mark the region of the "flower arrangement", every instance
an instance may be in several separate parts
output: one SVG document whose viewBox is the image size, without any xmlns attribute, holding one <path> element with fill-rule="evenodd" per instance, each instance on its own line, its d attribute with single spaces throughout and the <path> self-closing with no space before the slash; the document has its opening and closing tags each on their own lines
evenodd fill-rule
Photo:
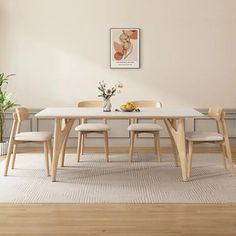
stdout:
<svg viewBox="0 0 236 236">
<path fill-rule="evenodd" d="M 108 87 L 106 83 L 104 81 L 100 81 L 99 84 L 98 89 L 100 93 L 98 96 L 99 97 L 103 97 L 104 100 L 108 100 L 113 96 L 114 96 L 119 93 L 120 93 L 122 88 L 123 88 L 123 84 L 120 81 L 112 87 Z"/>
</svg>

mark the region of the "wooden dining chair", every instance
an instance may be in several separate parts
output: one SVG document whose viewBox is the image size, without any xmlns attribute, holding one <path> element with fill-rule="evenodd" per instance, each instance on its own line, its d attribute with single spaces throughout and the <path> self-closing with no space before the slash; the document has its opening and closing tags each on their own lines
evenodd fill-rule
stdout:
<svg viewBox="0 0 236 236">
<path fill-rule="evenodd" d="M 81 124 L 76 127 L 75 130 L 79 132 L 78 143 L 77 151 L 78 163 L 80 160 L 80 156 L 84 154 L 85 139 L 87 134 L 92 133 L 94 133 L 103 134 L 105 143 L 105 150 L 106 160 L 108 163 L 109 159 L 109 153 L 108 136 L 108 132 L 110 129 L 107 123 L 106 119 L 104 119 L 104 123 L 87 123 L 87 119 L 81 119 Z M 98 100 L 88 100 L 86 101 L 82 101 L 78 103 L 78 107 L 83 108 L 102 108 L 103 106 L 103 102 Z"/>
<path fill-rule="evenodd" d="M 45 161 L 46 167 L 46 172 L 48 176 L 50 176 L 49 167 L 49 161 L 48 156 L 50 153 L 50 157 L 52 161 L 52 146 L 51 141 L 53 136 L 51 132 L 46 132 L 42 131 L 38 132 L 22 132 L 20 131 L 22 122 L 28 119 L 29 115 L 28 109 L 23 107 L 19 107 L 21 108 L 16 108 L 14 113 L 13 114 L 13 124 L 11 133 L 10 138 L 8 151 L 7 156 L 7 160 L 11 160 L 10 159 L 12 153 L 12 169 L 14 169 L 16 157 L 17 150 L 17 146 L 20 144 L 31 143 L 42 143 L 44 148 Z M 9 165 L 9 161 L 7 161 L 6 164 L 5 175 L 7 175 L 8 165 Z"/>
<path fill-rule="evenodd" d="M 128 130 L 130 133 L 130 144 L 129 157 L 130 161 L 133 161 L 134 141 L 136 136 L 141 133 L 146 133 L 153 134 L 154 136 L 154 141 L 155 151 L 156 157 L 159 162 L 161 161 L 160 144 L 160 136 L 159 134 L 162 129 L 162 127 L 156 123 L 156 119 L 152 120 L 155 122 L 151 123 L 137 123 L 140 122 L 136 119 L 134 119 L 132 124 L 129 125 Z M 156 107 L 157 108 L 161 108 L 162 104 L 161 103 L 154 100 L 138 100 L 136 101 L 132 101 L 132 103 L 136 106 L 134 107 L 143 108 L 152 108 Z"/>
<path fill-rule="evenodd" d="M 228 132 L 225 121 L 225 114 L 220 106 L 212 106 L 214 107 L 210 107 L 208 112 L 208 116 L 216 121 L 216 124 L 217 132 L 206 132 L 208 131 L 202 132 L 198 131 L 194 132 L 186 132 L 186 138 L 188 154 L 187 156 L 188 160 L 188 171 L 187 169 L 188 178 L 190 178 L 192 166 L 192 158 L 193 144 L 200 143 L 212 143 L 220 145 L 222 150 L 223 154 L 224 165 L 227 170 L 228 168 L 231 175 L 235 174 L 234 173 L 234 170 L 232 158 L 229 141 L 228 134 Z"/>
</svg>

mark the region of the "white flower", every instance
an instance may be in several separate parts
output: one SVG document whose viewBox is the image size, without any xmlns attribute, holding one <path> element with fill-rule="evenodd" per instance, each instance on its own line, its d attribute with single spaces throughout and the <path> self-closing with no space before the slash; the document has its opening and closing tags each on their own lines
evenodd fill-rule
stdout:
<svg viewBox="0 0 236 236">
<path fill-rule="evenodd" d="M 108 95 L 112 95 L 112 89 L 111 88 L 107 88 L 105 92 L 107 96 Z"/>
<path fill-rule="evenodd" d="M 99 86 L 97 87 L 99 91 L 99 93 L 98 97 L 103 97 L 104 99 L 108 99 L 115 95 L 120 93 L 121 92 L 121 88 L 123 88 L 123 84 L 120 81 L 112 87 L 108 86 L 107 85 L 104 81 L 105 80 L 103 80 L 99 82 Z"/>
<path fill-rule="evenodd" d="M 119 81 L 117 86 L 119 87 L 117 88 L 123 88 L 123 84 Z"/>
</svg>

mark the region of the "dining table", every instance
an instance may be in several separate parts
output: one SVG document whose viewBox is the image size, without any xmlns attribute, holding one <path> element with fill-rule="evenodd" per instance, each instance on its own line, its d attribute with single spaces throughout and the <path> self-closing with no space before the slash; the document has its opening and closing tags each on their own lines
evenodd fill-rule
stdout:
<svg viewBox="0 0 236 236">
<path fill-rule="evenodd" d="M 34 115 L 38 118 L 45 118 L 54 120 L 54 132 L 53 153 L 51 173 L 51 179 L 54 183 L 57 179 L 57 173 L 59 158 L 64 158 L 66 145 L 69 134 L 75 120 L 82 119 L 113 119 L 117 120 L 124 119 L 154 119 L 163 120 L 168 130 L 172 143 L 174 150 L 178 156 L 179 160 L 180 168 L 180 173 L 183 181 L 188 181 L 187 172 L 187 156 L 186 152 L 185 129 L 185 118 L 192 118 L 201 117 L 205 115 L 190 107 L 148 108 L 143 108 L 138 112 L 127 112 L 119 111 L 115 110 L 110 112 L 103 112 L 102 108 L 89 108 L 67 107 L 48 107 Z"/>
</svg>

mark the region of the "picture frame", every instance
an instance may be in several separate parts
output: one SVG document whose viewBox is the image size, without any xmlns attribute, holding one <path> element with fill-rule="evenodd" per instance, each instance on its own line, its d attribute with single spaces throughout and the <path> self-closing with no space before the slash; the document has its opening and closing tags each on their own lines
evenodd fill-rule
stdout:
<svg viewBox="0 0 236 236">
<path fill-rule="evenodd" d="M 110 68 L 113 69 L 139 69 L 140 67 L 140 29 L 138 28 L 110 28 Z"/>
</svg>

